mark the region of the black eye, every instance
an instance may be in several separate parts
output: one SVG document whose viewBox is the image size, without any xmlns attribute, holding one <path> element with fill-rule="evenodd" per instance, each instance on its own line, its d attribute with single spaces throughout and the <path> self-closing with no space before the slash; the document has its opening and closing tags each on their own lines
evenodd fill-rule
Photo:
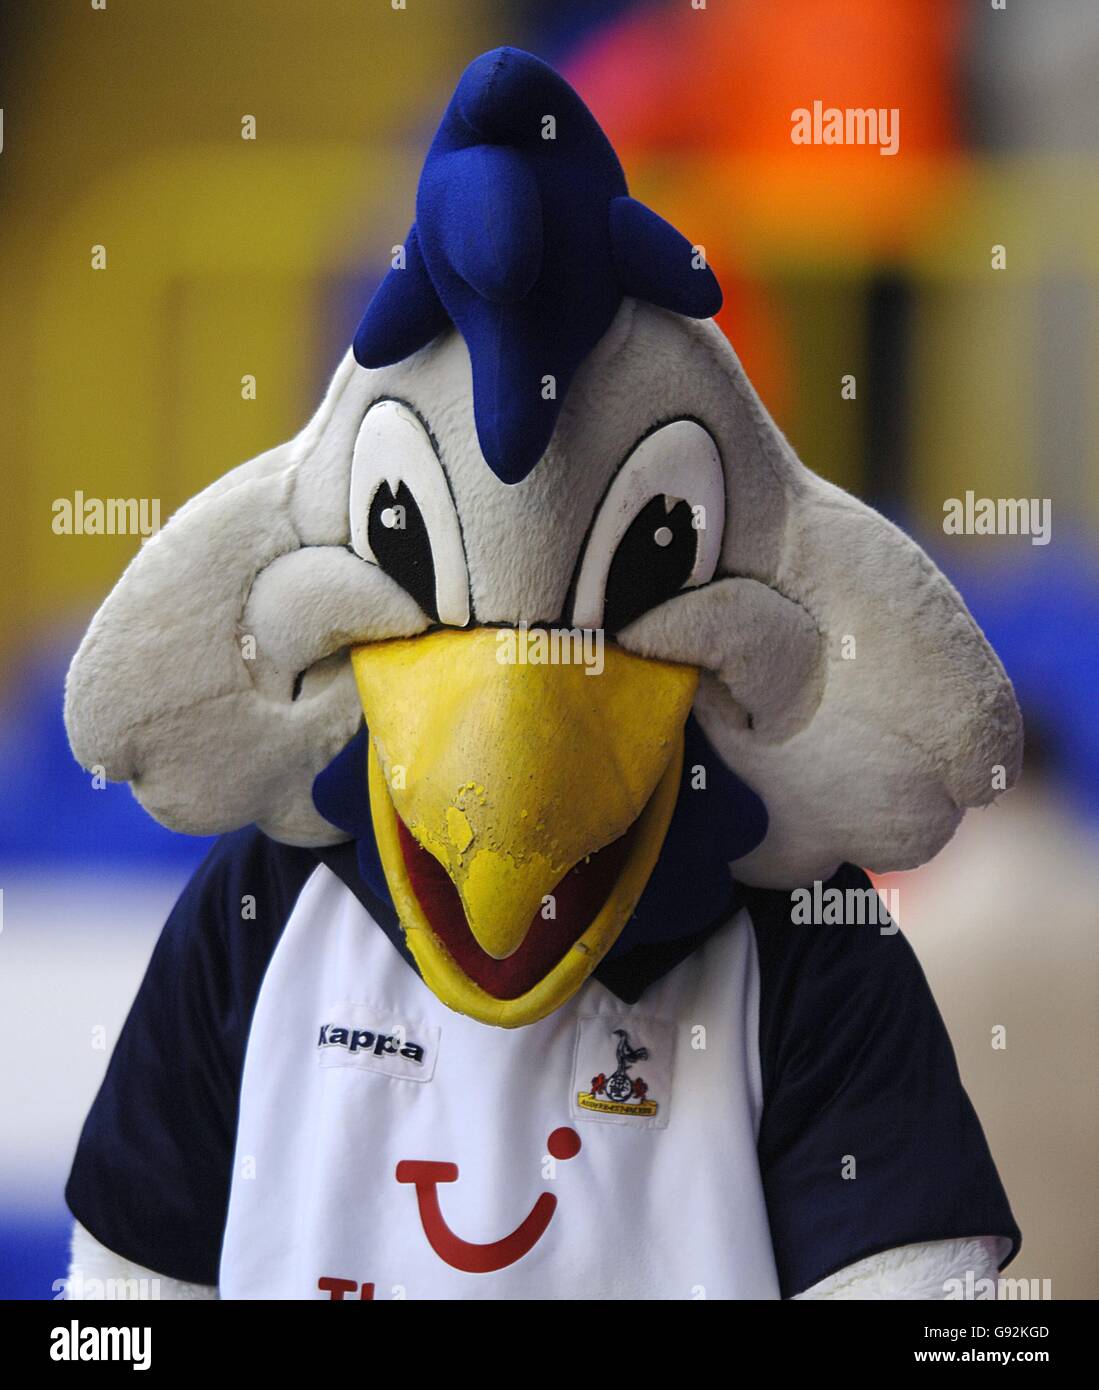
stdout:
<svg viewBox="0 0 1099 1390">
<path fill-rule="evenodd" d="M 651 499 L 637 514 L 623 535 L 613 555 L 606 582 L 603 626 L 611 633 L 617 632 L 645 612 L 677 593 L 690 578 L 697 554 L 698 536 L 691 507 L 685 500 L 677 500 L 669 511 L 663 495 Z"/>
<path fill-rule="evenodd" d="M 402 480 L 395 495 L 386 481 L 377 488 L 369 508 L 367 534 L 370 548 L 379 566 L 393 579 L 400 584 L 433 620 L 437 621 L 435 569 L 427 530 L 420 510 L 408 486 Z"/>
</svg>

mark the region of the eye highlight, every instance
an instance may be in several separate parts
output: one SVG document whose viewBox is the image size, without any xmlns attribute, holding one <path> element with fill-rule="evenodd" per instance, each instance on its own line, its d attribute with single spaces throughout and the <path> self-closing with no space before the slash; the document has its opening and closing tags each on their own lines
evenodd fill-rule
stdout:
<svg viewBox="0 0 1099 1390">
<path fill-rule="evenodd" d="M 573 615 L 575 625 L 617 632 L 648 610 L 685 589 L 707 583 L 714 575 L 721 548 L 725 509 L 724 476 L 718 446 L 706 430 L 694 421 L 679 419 L 651 433 L 637 445 L 614 478 L 592 526 L 577 581 Z"/>
<path fill-rule="evenodd" d="M 463 628 L 469 621 L 469 584 L 459 522 L 445 475 L 427 430 L 413 411 L 401 402 L 385 399 L 371 408 L 364 418 L 354 447 L 349 504 L 351 547 L 363 559 L 378 565 L 411 595 L 432 620 Z"/>
</svg>

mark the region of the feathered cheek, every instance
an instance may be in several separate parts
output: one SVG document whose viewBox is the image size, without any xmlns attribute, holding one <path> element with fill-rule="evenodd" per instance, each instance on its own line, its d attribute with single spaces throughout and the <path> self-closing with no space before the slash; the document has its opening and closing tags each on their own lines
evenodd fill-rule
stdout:
<svg viewBox="0 0 1099 1390">
<path fill-rule="evenodd" d="M 242 653 L 257 690 L 269 699 L 292 703 L 322 687 L 336 665 L 347 666 L 347 650 L 353 645 L 422 632 L 429 622 L 417 603 L 378 567 L 366 563 L 341 547 L 306 547 L 279 557 L 257 575 L 241 613 L 239 637 Z"/>
<path fill-rule="evenodd" d="M 729 722 L 767 742 L 781 742 L 809 724 L 823 697 L 826 670 L 824 637 L 808 610 L 757 580 L 730 577 L 682 594 L 641 617 L 618 636 L 623 647 L 639 655 L 696 666 L 715 675 L 730 698 Z"/>
</svg>

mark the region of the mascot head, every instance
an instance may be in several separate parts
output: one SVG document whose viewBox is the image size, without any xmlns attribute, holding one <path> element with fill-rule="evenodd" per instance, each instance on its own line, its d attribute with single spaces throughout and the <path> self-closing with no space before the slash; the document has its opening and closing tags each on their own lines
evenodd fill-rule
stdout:
<svg viewBox="0 0 1099 1390">
<path fill-rule="evenodd" d="M 689 939 L 729 914 L 740 883 L 789 889 L 829 875 L 844 860 L 882 871 L 914 867 L 939 851 L 968 807 L 985 804 L 1018 773 L 1022 729 L 1009 681 L 959 597 L 924 553 L 882 517 L 806 470 L 774 426 L 716 325 L 720 289 L 694 246 L 629 194 L 613 149 L 575 93 L 536 57 L 505 48 L 478 58 L 462 77 L 426 159 L 402 263 L 382 282 L 317 414 L 296 438 L 234 470 L 186 504 L 139 553 L 92 623 L 69 672 L 66 718 L 76 758 L 125 781 L 160 822 L 202 835 L 256 823 L 277 841 L 316 848 L 355 839 L 363 879 L 394 906 L 422 979 L 447 1005 L 484 1022 L 514 1027 L 541 1018 L 565 1001 L 605 957 Z"/>
</svg>

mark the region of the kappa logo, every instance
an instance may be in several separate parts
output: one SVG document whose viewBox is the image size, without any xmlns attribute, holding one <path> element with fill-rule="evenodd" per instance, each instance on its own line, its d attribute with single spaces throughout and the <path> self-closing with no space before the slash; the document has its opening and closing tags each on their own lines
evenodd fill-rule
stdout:
<svg viewBox="0 0 1099 1390">
<path fill-rule="evenodd" d="M 424 1083 L 432 1081 L 439 1052 L 440 1028 L 421 1018 L 397 1018 L 387 1015 L 386 1010 L 365 1002 L 332 1002 L 319 1017 L 330 1021 L 320 1022 L 315 1048 L 318 1064 L 322 1069 L 348 1068 L 375 1073 L 392 1081 Z"/>
<path fill-rule="evenodd" d="M 580 1091 L 577 1095 L 577 1104 L 583 1109 L 603 1114 L 653 1116 L 658 1113 L 658 1102 L 648 1096 L 649 1088 L 643 1077 L 630 1075 L 631 1067 L 650 1058 L 646 1047 L 633 1047 L 626 1029 L 613 1029 L 611 1036 L 617 1038 L 616 1051 L 616 1068 L 608 1075 L 602 1071 L 592 1078 L 590 1091 Z"/>
<path fill-rule="evenodd" d="M 350 1055 L 363 1051 L 379 1058 L 400 1056 L 420 1066 L 424 1064 L 426 1049 L 422 1044 L 406 1040 L 401 1032 L 387 1033 L 329 1023 L 319 1026 L 318 1048 L 345 1048 Z"/>
</svg>

